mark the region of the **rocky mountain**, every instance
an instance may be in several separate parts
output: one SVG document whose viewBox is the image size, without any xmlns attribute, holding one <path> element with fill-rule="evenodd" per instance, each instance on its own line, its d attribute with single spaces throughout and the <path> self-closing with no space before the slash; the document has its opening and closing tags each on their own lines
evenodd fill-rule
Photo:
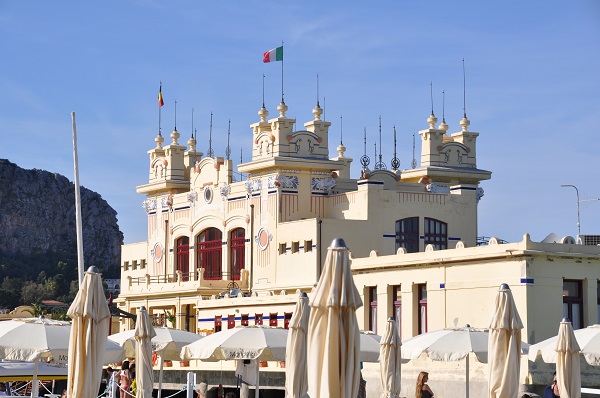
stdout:
<svg viewBox="0 0 600 398">
<path fill-rule="evenodd" d="M 37 280 L 42 271 L 48 277 L 61 273 L 67 278 L 77 277 L 77 246 L 74 184 L 62 175 L 41 170 L 25 170 L 7 160 L 0 159 L 0 278 L 14 277 L 26 280 Z M 81 186 L 83 238 L 85 268 L 95 265 L 100 269 L 104 277 L 118 277 L 120 266 L 120 247 L 123 242 L 123 235 L 117 224 L 117 213 L 99 194 Z"/>
</svg>

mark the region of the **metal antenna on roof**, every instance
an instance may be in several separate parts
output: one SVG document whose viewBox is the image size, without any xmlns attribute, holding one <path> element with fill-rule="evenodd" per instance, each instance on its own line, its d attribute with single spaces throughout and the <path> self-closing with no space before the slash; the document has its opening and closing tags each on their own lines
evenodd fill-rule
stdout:
<svg viewBox="0 0 600 398">
<path fill-rule="evenodd" d="M 343 145 L 343 117 L 341 114 L 340 119 L 340 145 Z"/>
</svg>

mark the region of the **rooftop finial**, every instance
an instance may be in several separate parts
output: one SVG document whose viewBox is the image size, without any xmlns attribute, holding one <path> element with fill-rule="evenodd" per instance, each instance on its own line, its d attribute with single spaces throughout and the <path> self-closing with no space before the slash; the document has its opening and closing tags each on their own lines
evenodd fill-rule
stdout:
<svg viewBox="0 0 600 398">
<path fill-rule="evenodd" d="M 462 61 L 463 71 L 463 113 L 464 113 L 463 117 L 466 118 L 467 118 L 466 109 L 466 80 L 465 65 L 465 61 L 463 57 Z"/>
<path fill-rule="evenodd" d="M 431 109 L 431 115 L 434 115 L 434 109 L 433 96 L 432 81 L 430 81 L 430 91 Z"/>
<path fill-rule="evenodd" d="M 317 107 L 321 106 L 319 104 L 319 75 L 317 72 L 316 76 L 317 88 Z"/>
<path fill-rule="evenodd" d="M 192 138 L 196 138 L 194 136 L 194 108 L 192 108 L 191 121 L 191 126 Z"/>
</svg>

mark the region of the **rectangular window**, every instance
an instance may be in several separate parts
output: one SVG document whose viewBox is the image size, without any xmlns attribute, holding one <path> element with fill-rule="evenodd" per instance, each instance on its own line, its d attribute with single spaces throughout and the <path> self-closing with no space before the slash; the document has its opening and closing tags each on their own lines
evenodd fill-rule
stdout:
<svg viewBox="0 0 600 398">
<path fill-rule="evenodd" d="M 273 327 L 277 327 L 278 325 L 277 313 L 270 313 L 269 318 L 269 326 Z"/>
<path fill-rule="evenodd" d="M 144 259 L 142 259 L 140 264 L 140 268 L 143 269 L 147 268 L 146 267 L 146 260 Z"/>
<path fill-rule="evenodd" d="M 295 253 L 299 252 L 299 243 L 297 240 L 296 242 L 292 242 L 292 253 Z"/>
<path fill-rule="evenodd" d="M 137 269 L 137 260 L 134 260 L 132 263 L 132 268 L 133 270 Z"/>
<path fill-rule="evenodd" d="M 598 281 L 597 284 L 597 310 L 598 314 L 597 315 L 598 317 L 596 321 L 596 324 L 600 323 L 600 281 Z"/>
<path fill-rule="evenodd" d="M 402 336 L 401 331 L 401 325 L 402 321 L 401 312 L 402 305 L 401 286 L 392 286 L 393 314 L 395 320 L 398 328 L 398 332 L 400 337 Z"/>
<path fill-rule="evenodd" d="M 405 249 L 409 253 L 419 252 L 419 217 L 411 217 L 395 221 L 395 249 L 396 251 L 401 247 Z"/>
<path fill-rule="evenodd" d="M 284 315 L 284 327 L 285 329 L 289 329 L 289 324 L 292 317 L 292 313 L 290 312 L 285 312 Z"/>
<path fill-rule="evenodd" d="M 248 326 L 249 324 L 249 314 L 242 314 L 241 317 L 241 325 L 244 326 Z"/>
<path fill-rule="evenodd" d="M 279 246 L 279 254 L 285 254 L 286 252 L 286 243 L 280 243 Z"/>
<path fill-rule="evenodd" d="M 235 327 L 235 315 L 228 315 L 228 329 L 236 328 Z"/>
<path fill-rule="evenodd" d="M 304 252 L 308 252 L 312 251 L 312 240 L 308 240 L 304 241 Z"/>
<path fill-rule="evenodd" d="M 574 329 L 579 329 L 583 328 L 583 303 L 582 280 L 569 280 L 565 279 L 563 282 L 563 316 L 570 320 Z"/>
<path fill-rule="evenodd" d="M 424 223 L 424 233 L 425 245 L 432 244 L 436 250 L 444 250 L 448 248 L 447 240 L 448 242 L 447 233 L 447 224 L 441 221 L 435 219 L 429 218 L 425 218 Z"/>
<path fill-rule="evenodd" d="M 263 323 L 263 315 L 262 313 L 258 314 L 259 313 L 255 314 L 255 325 L 262 325 Z"/>
<path fill-rule="evenodd" d="M 215 321 L 214 332 L 218 332 L 222 330 L 222 316 L 215 316 Z"/>
<path fill-rule="evenodd" d="M 377 332 L 377 287 L 369 287 L 369 330 L 376 334 Z"/>
<path fill-rule="evenodd" d="M 428 332 L 427 323 L 427 289 L 426 284 L 417 284 L 418 294 L 418 334 L 422 334 Z"/>
<path fill-rule="evenodd" d="M 127 261 L 125 261 L 124 264 L 124 270 L 128 270 L 129 266 L 129 262 Z"/>
</svg>

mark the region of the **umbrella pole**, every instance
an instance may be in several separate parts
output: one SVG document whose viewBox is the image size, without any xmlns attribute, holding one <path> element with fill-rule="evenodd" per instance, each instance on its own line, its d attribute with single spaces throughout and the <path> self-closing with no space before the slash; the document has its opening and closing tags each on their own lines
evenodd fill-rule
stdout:
<svg viewBox="0 0 600 398">
<path fill-rule="evenodd" d="M 37 375 L 38 375 L 38 371 L 39 363 L 37 359 L 35 362 L 34 360 L 34 367 L 32 384 L 31 397 L 38 397 L 39 395 L 39 385 Z"/>
<path fill-rule="evenodd" d="M 159 381 L 157 397 L 157 398 L 161 398 L 162 389 L 163 373 L 163 369 L 164 359 L 162 355 L 160 357 L 160 358 Z"/>
<path fill-rule="evenodd" d="M 257 368 L 256 386 L 255 394 L 255 398 L 259 398 L 259 389 L 260 381 L 259 383 L 260 375 L 260 367 L 258 363 L 257 362 L 256 370 Z"/>
<path fill-rule="evenodd" d="M 470 390 L 469 383 L 469 370 L 470 372 L 469 365 L 469 360 L 470 354 L 467 354 L 466 361 L 466 384 L 465 389 L 466 387 L 466 398 L 469 398 L 469 392 L 470 394 L 469 388 Z"/>
</svg>

